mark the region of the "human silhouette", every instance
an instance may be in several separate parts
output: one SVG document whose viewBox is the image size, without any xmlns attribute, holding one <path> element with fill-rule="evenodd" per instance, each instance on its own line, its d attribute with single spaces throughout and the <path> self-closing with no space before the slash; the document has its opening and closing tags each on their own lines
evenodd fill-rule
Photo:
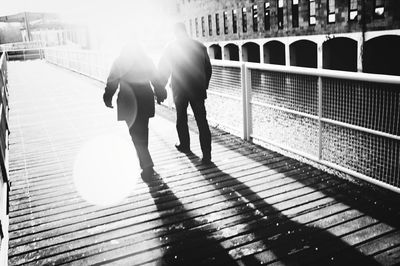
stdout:
<svg viewBox="0 0 400 266">
<path fill-rule="evenodd" d="M 151 156 L 148 149 L 148 128 L 149 118 L 154 116 L 155 110 L 154 96 L 156 96 L 158 102 L 162 102 L 166 97 L 166 90 L 158 85 L 156 68 L 152 60 L 138 43 L 129 43 L 122 48 L 120 55 L 114 62 L 107 80 L 103 99 L 106 106 L 112 108 L 112 99 L 118 88 L 119 88 L 117 99 L 117 115 L 119 121 L 125 121 L 127 125 L 138 156 L 139 161 L 142 172 L 141 174 L 143 179 L 149 178 L 154 174 L 153 163 Z M 154 88 L 153 93 L 152 84 Z"/>
<path fill-rule="evenodd" d="M 175 145 L 180 152 L 186 153 L 190 152 L 190 138 L 188 126 L 187 110 L 189 103 L 193 111 L 199 131 L 200 144 L 203 155 L 202 163 L 211 163 L 211 135 L 207 119 L 206 118 L 205 100 L 207 96 L 206 90 L 208 89 L 209 83 L 212 73 L 212 69 L 209 57 L 205 46 L 201 43 L 190 38 L 187 33 L 183 23 L 177 23 L 174 28 L 174 32 L 176 39 L 168 45 L 161 58 L 159 64 L 159 69 L 161 80 L 161 84 L 165 86 L 171 76 L 171 86 L 177 115 L 176 126 L 179 140 L 179 144 Z"/>
</svg>

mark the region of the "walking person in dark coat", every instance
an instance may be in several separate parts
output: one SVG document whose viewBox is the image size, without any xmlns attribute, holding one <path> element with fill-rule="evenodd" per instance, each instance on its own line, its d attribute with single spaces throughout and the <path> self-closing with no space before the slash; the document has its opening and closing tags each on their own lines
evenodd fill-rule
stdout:
<svg viewBox="0 0 400 266">
<path fill-rule="evenodd" d="M 130 43 L 123 48 L 120 55 L 113 64 L 108 78 L 103 97 L 106 106 L 112 108 L 112 99 L 119 86 L 119 91 L 117 101 L 117 112 L 118 120 L 126 122 L 136 150 L 142 172 L 142 179 L 150 178 L 154 173 L 153 167 L 154 165 L 148 149 L 148 128 L 149 118 L 154 116 L 155 111 L 154 94 L 155 93 L 158 102 L 162 102 L 166 97 L 166 92 L 164 88 L 158 85 L 156 68 L 150 57 L 146 54 L 141 46 L 135 43 Z M 152 88 L 151 83 L 154 86 L 154 93 Z"/>
<path fill-rule="evenodd" d="M 202 163 L 211 163 L 211 134 L 206 116 L 205 101 L 212 72 L 210 60 L 205 46 L 201 43 L 190 38 L 187 33 L 183 23 L 179 23 L 175 25 L 174 32 L 176 40 L 169 44 L 160 60 L 159 67 L 160 76 L 162 77 L 162 85 L 166 84 L 170 76 L 171 78 L 171 85 L 177 116 L 176 126 L 180 144 L 175 147 L 180 151 L 186 153 L 190 152 L 190 139 L 188 127 L 187 108 L 189 104 L 192 108 L 199 131 L 200 144 L 203 155 Z"/>
</svg>

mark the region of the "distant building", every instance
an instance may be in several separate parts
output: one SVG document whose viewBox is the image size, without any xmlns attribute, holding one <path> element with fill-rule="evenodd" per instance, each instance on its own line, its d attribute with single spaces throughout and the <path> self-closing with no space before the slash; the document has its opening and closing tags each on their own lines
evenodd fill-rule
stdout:
<svg viewBox="0 0 400 266">
<path fill-rule="evenodd" d="M 46 46 L 67 45 L 67 44 L 79 46 L 83 48 L 88 48 L 90 46 L 87 29 L 83 26 L 78 24 L 68 23 L 56 14 L 51 13 L 29 12 L 23 12 L 19 13 L 0 17 L 0 22 L 16 25 L 20 24 L 19 29 L 20 38 L 9 38 L 9 36 L 2 36 L 4 40 L 12 40 L 10 42 L 20 41 L 24 42 L 41 41 Z M 10 31 L 4 31 L 4 34 L 10 35 Z M 15 36 L 15 29 L 13 33 Z M 5 41 L 5 43 L 10 41 Z"/>
<path fill-rule="evenodd" d="M 212 0 L 178 0 L 180 13 L 183 18 L 192 37 L 206 43 L 211 57 L 217 59 L 244 61 L 296 66 L 400 75 L 400 0 L 273 0 L 267 1 L 249 0 L 245 1 L 235 0 L 216 1 Z"/>
<path fill-rule="evenodd" d="M 19 23 L 1 23 L 0 21 L 0 45 L 3 44 L 10 43 L 21 42 L 22 40 L 21 32 L 20 31 L 20 27 Z"/>
</svg>

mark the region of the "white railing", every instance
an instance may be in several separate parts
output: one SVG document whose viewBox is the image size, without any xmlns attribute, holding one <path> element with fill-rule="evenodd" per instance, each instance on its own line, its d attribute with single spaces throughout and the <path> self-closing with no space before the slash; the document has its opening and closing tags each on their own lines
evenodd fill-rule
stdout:
<svg viewBox="0 0 400 266">
<path fill-rule="evenodd" d="M 9 133 L 8 122 L 8 102 L 7 79 L 7 64 L 5 54 L 2 54 L 0 58 L 0 176 L 1 174 L 0 181 L 0 265 L 7 265 L 8 257 L 8 239 L 9 241 L 8 232 L 9 221 L 8 212 L 8 199 L 10 186 L 8 180 L 8 137 Z"/>
<path fill-rule="evenodd" d="M 97 51 L 92 51 L 76 49 L 73 50 L 65 48 L 54 47 L 44 49 L 44 55 L 45 59 L 49 62 L 69 69 L 80 73 L 102 82 L 105 82 L 109 73 L 109 70 L 113 61 L 115 57 L 114 54 Z"/>
<path fill-rule="evenodd" d="M 234 133 L 240 132 L 241 136 L 248 141 L 254 139 L 270 144 L 389 189 L 400 192 L 400 77 L 392 76 L 283 66 L 252 63 L 224 62 L 216 60 L 213 63 L 213 75 L 209 92 L 215 96 L 210 98 L 207 109 L 212 120 L 228 122 L 228 130 L 232 128 Z M 236 80 L 235 84 L 230 84 L 233 75 Z"/>
<path fill-rule="evenodd" d="M 213 60 L 213 75 L 210 83 L 209 96 L 206 102 L 208 117 L 212 123 L 242 137 L 246 140 L 255 140 L 270 144 L 389 189 L 400 193 L 400 77 L 339 71 L 304 68 L 252 63 Z M 101 54 L 82 51 L 64 51 L 54 48 L 45 50 L 45 56 L 48 61 L 84 74 L 104 82 L 107 76 L 112 58 Z"/>
<path fill-rule="evenodd" d="M 33 41 L 31 42 L 24 42 L 12 43 L 0 45 L 0 52 L 4 53 L 6 56 L 7 60 L 22 60 L 33 59 L 42 58 L 42 50 L 45 45 L 43 42 L 39 41 Z"/>
<path fill-rule="evenodd" d="M 23 42 L 9 43 L 0 45 L 0 51 L 16 51 L 26 49 L 35 49 L 42 48 L 45 46 L 43 42 L 39 41 L 34 41 L 30 42 Z"/>
</svg>

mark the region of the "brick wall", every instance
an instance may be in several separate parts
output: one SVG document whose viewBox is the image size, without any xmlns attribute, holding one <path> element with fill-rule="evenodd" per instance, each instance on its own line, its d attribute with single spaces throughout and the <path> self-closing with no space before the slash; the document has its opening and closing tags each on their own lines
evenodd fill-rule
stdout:
<svg viewBox="0 0 400 266">
<path fill-rule="evenodd" d="M 349 21 L 349 0 L 335 0 L 335 23 L 328 23 L 328 14 L 327 10 L 328 0 L 315 0 L 316 12 L 316 21 L 315 25 L 309 25 L 309 0 L 298 0 L 298 27 L 293 28 L 292 5 L 292 0 L 283 0 L 283 29 L 278 29 L 278 0 L 270 0 L 270 30 L 264 30 L 264 3 L 269 1 L 249 0 L 244 1 L 234 0 L 178 0 L 179 8 L 181 14 L 185 21 L 188 28 L 190 18 L 192 21 L 193 33 L 193 37 L 206 42 L 232 40 L 277 37 L 300 35 L 328 34 L 352 32 L 358 32 L 362 31 L 362 16 L 364 13 L 365 23 L 365 29 L 369 31 L 395 29 L 400 29 L 400 0 L 386 0 L 384 18 L 374 18 L 374 11 L 373 0 L 358 0 L 358 16 L 356 21 Z M 253 32 L 252 7 L 255 3 L 258 8 L 258 32 Z M 233 34 L 232 19 L 232 10 L 237 9 L 237 33 Z M 247 26 L 247 32 L 243 32 L 242 21 L 242 8 L 246 6 Z M 223 11 L 227 11 L 228 34 L 224 34 L 223 15 Z M 219 13 L 220 34 L 216 35 L 215 14 Z M 208 19 L 208 15 L 211 15 L 212 21 L 212 36 L 209 36 Z M 205 23 L 205 37 L 202 36 L 201 25 L 201 17 L 204 17 Z M 199 32 L 199 36 L 195 37 L 195 18 L 198 18 Z"/>
</svg>

